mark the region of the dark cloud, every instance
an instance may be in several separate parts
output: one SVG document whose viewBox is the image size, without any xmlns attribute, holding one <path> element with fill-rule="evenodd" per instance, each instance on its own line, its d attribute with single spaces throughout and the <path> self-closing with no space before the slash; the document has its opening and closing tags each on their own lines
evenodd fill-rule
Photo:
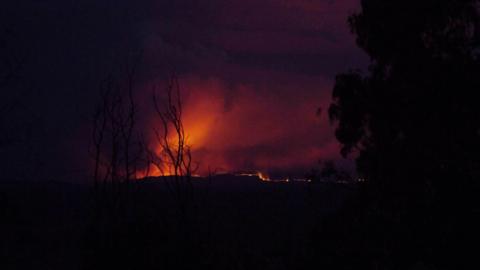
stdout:
<svg viewBox="0 0 480 270">
<path fill-rule="evenodd" d="M 343 52 L 339 53 L 324 51 L 325 52 L 313 53 L 294 52 L 290 53 L 264 53 L 260 54 L 256 53 L 234 53 L 230 55 L 231 61 L 247 68 L 260 68 L 310 75 L 315 76 L 333 77 L 340 70 L 348 70 L 353 64 L 361 67 L 361 60 L 356 59 L 356 52 Z"/>
</svg>

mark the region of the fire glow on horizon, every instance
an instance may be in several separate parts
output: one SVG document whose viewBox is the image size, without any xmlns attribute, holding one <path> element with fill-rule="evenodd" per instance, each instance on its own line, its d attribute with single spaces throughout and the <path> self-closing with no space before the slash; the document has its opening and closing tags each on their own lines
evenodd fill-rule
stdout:
<svg viewBox="0 0 480 270">
<path fill-rule="evenodd" d="M 216 78 L 204 79 L 187 77 L 179 80 L 181 85 L 183 109 L 183 120 L 186 136 L 186 142 L 191 148 L 193 163 L 198 165 L 198 169 L 194 173 L 201 175 L 208 175 L 215 171 L 238 172 L 261 172 L 256 175 L 263 181 L 271 181 L 267 174 L 277 170 L 286 171 L 299 168 L 307 170 L 315 166 L 319 158 L 330 158 L 338 156 L 337 143 L 328 132 L 333 132 L 326 117 L 317 117 L 316 111 L 320 105 L 327 106 L 329 101 L 320 91 L 312 91 L 311 95 L 300 96 L 290 91 L 291 86 L 278 85 L 274 92 L 266 88 L 245 84 L 227 85 L 221 80 Z M 153 165 L 136 173 L 138 177 L 172 175 L 172 169 L 167 164 L 161 168 Z M 148 141 L 149 145 L 158 154 L 162 151 L 161 146 L 153 135 Z M 146 123 L 146 129 L 161 125 L 157 116 L 153 114 Z M 322 80 L 321 82 L 298 85 L 305 88 L 325 84 Z M 175 141 L 173 133 L 170 140 Z"/>
<path fill-rule="evenodd" d="M 199 163 L 198 174 L 207 176 L 211 171 L 244 172 L 261 171 L 273 177 L 290 175 L 299 176 L 317 166 L 319 160 L 340 159 L 339 148 L 325 113 L 318 118 L 315 113 L 320 106 L 325 112 L 330 102 L 334 74 L 344 69 L 350 61 L 359 61 L 353 52 L 357 52 L 354 39 L 344 19 L 358 6 L 358 1 L 277 1 L 233 0 L 226 4 L 194 6 L 203 10 L 192 14 L 172 23 L 169 16 L 157 16 L 155 26 L 148 30 L 144 42 L 145 54 L 156 71 L 171 71 L 170 63 L 175 63 L 179 77 L 184 104 L 184 122 L 194 161 Z M 145 104 L 150 104 L 148 92 L 152 85 L 161 86 L 163 82 L 152 73 L 145 78 Z M 145 118 L 142 129 L 147 132 L 159 124 L 154 114 Z M 147 143 L 153 149 L 158 149 L 154 138 L 146 138 Z M 152 168 L 150 173 L 157 175 L 169 168 Z M 159 3 L 158 9 L 160 13 L 166 8 Z M 179 5 L 183 11 L 188 5 Z M 210 14 L 207 20 L 202 14 Z"/>
</svg>

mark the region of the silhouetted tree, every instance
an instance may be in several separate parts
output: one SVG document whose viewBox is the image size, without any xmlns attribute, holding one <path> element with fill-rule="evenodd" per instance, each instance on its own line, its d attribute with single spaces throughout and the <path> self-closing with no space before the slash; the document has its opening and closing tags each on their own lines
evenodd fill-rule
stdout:
<svg viewBox="0 0 480 270">
<path fill-rule="evenodd" d="M 342 155 L 355 151 L 359 153 L 358 168 L 371 182 L 382 181 L 386 175 L 397 175 L 406 181 L 405 177 L 416 172 L 418 180 L 422 171 L 426 178 L 434 172 L 450 172 L 465 174 L 465 165 L 475 160 L 479 149 L 477 121 L 480 115 L 474 98 L 480 83 L 478 53 L 478 17 L 476 1 L 418 1 L 408 4 L 403 1 L 386 1 L 364 0 L 362 4 L 362 12 L 351 16 L 348 21 L 357 37 L 357 43 L 372 59 L 368 76 L 362 76 L 358 71 L 338 75 L 333 93 L 334 102 L 329 111 L 332 120 L 338 120 L 337 138 L 343 144 Z"/>
<path fill-rule="evenodd" d="M 84 268 L 89 269 L 105 268 L 126 269 L 138 268 L 143 269 L 153 263 L 149 260 L 145 262 L 135 257 L 148 256 L 147 253 L 154 251 L 148 245 L 149 238 L 155 238 L 156 234 L 150 229 L 146 230 L 149 224 L 145 220 L 145 211 L 139 211 L 139 196 L 136 184 L 131 180 L 136 180 L 136 173 L 138 168 L 142 167 L 145 153 L 141 136 L 137 135 L 138 107 L 134 99 L 135 81 L 135 69 L 126 64 L 126 73 L 122 74 L 125 80 L 109 78 L 102 82 L 100 88 L 100 99 L 93 118 L 92 141 L 91 151 L 94 166 L 93 171 L 94 189 L 91 222 L 85 242 L 86 248 Z"/>
<path fill-rule="evenodd" d="M 158 171 L 164 176 L 169 176 L 164 179 L 170 189 L 176 198 L 181 211 L 185 211 L 188 201 L 192 199 L 192 174 L 198 169 L 198 164 L 194 163 L 192 159 L 191 146 L 188 141 L 188 134 L 186 133 L 183 121 L 183 107 L 179 82 L 176 76 L 172 76 L 167 84 L 166 92 L 161 101 L 154 91 L 153 98 L 155 111 L 160 121 L 161 130 L 154 129 L 156 141 L 160 147 L 149 151 L 153 165 L 157 167 Z"/>
<path fill-rule="evenodd" d="M 126 64 L 125 76 L 125 80 L 115 80 L 111 77 L 102 82 L 100 89 L 100 101 L 97 106 L 93 119 L 92 142 L 91 152 L 94 164 L 93 177 L 95 190 L 97 198 L 104 197 L 106 192 L 111 196 L 114 204 L 120 203 L 120 200 L 127 200 L 130 195 L 122 193 L 129 193 L 130 180 L 136 180 L 136 173 L 145 155 L 141 136 L 137 134 L 138 108 L 134 99 L 135 75 L 137 64 L 133 65 Z"/>
<path fill-rule="evenodd" d="M 97 186 L 100 181 L 104 182 L 108 181 L 114 184 L 121 182 L 128 182 L 134 174 L 133 169 L 135 160 L 131 159 L 132 144 L 133 146 L 132 137 L 134 130 L 136 118 L 135 119 L 136 110 L 131 91 L 131 87 L 128 87 L 125 100 L 124 94 L 120 87 L 113 80 L 109 79 L 102 84 L 101 91 L 101 101 L 98 106 L 94 115 L 93 128 L 93 151 L 95 167 L 94 168 L 94 181 Z"/>
<path fill-rule="evenodd" d="M 188 143 L 188 135 L 186 134 L 183 122 L 183 110 L 182 101 L 180 95 L 180 88 L 178 80 L 174 75 L 170 80 L 166 92 L 166 103 L 162 108 L 155 92 L 153 97 L 155 110 L 161 121 L 162 131 L 155 130 L 157 140 L 161 147 L 160 158 L 168 166 L 164 167 L 158 166 L 161 172 L 168 175 L 178 175 L 191 176 L 191 175 L 195 169 L 192 165 L 191 147 Z"/>
<path fill-rule="evenodd" d="M 361 11 L 349 17 L 349 22 L 358 44 L 370 57 L 371 63 L 366 76 L 360 70 L 337 75 L 333 93 L 334 101 L 329 110 L 330 119 L 338 123 L 336 136 L 343 146 L 341 151 L 344 156 L 355 152 L 359 176 L 366 179 L 361 208 L 350 208 L 342 219 L 348 218 L 352 225 L 337 226 L 338 231 L 350 231 L 347 238 L 339 237 L 345 242 L 338 252 L 351 255 L 352 265 L 373 269 L 380 267 L 384 269 L 409 267 L 417 262 L 423 261 L 435 268 L 463 268 L 470 253 L 467 248 L 469 238 L 477 234 L 472 228 L 474 217 L 478 217 L 478 189 L 480 169 L 480 109 L 475 98 L 480 87 L 479 28 L 478 0 L 438 0 L 404 1 L 362 0 Z"/>
</svg>

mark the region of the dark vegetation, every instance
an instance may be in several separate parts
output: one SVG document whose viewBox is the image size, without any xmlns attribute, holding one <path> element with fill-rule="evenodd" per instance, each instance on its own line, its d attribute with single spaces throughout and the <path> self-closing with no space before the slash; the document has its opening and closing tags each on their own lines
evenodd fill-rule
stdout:
<svg viewBox="0 0 480 270">
<path fill-rule="evenodd" d="M 472 269 L 479 266 L 476 257 L 480 211 L 479 205 L 480 147 L 478 92 L 480 85 L 479 30 L 480 22 L 478 1 L 395 1 L 363 0 L 361 12 L 350 16 L 349 22 L 358 44 L 372 59 L 367 75 L 354 71 L 338 75 L 333 92 L 334 103 L 330 107 L 330 118 L 338 124 L 336 136 L 343 145 L 342 154 L 356 153 L 358 173 L 366 179 L 357 198 L 352 200 L 343 210 L 323 222 L 313 243 L 316 256 L 314 263 L 324 269 Z"/>
<path fill-rule="evenodd" d="M 99 206 L 93 197 L 92 186 L 54 182 L 38 183 L 23 183 L 17 182 L 3 183 L 0 189 L 2 201 L 1 245 L 2 269 L 221 269 L 295 269 L 306 260 L 309 253 L 307 249 L 311 231 L 319 217 L 328 215 L 340 207 L 345 197 L 354 192 L 354 187 L 329 183 L 314 185 L 306 183 L 264 183 L 253 177 L 241 177 L 229 175 L 222 175 L 206 179 L 192 178 L 194 194 L 188 209 L 188 215 L 181 214 L 177 199 L 162 179 L 155 178 L 131 183 L 130 188 L 131 192 L 130 203 L 121 210 L 105 206 L 100 214 L 95 214 Z"/>
</svg>

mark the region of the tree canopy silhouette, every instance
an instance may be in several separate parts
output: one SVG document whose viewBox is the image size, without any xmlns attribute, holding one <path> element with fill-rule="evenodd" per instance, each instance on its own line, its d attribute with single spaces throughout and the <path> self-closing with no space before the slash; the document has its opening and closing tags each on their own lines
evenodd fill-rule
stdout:
<svg viewBox="0 0 480 270">
<path fill-rule="evenodd" d="M 468 247 L 476 242 L 479 213 L 478 192 L 480 172 L 480 113 L 477 96 L 480 89 L 480 29 L 479 0 L 424 0 L 420 1 L 380 0 L 361 0 L 361 11 L 350 16 L 348 20 L 358 46 L 370 56 L 371 62 L 367 74 L 357 70 L 337 75 L 329 115 L 332 121 L 337 124 L 336 137 L 342 145 L 341 155 L 355 154 L 359 176 L 365 180 L 360 197 L 340 214 L 325 224 L 319 249 L 326 254 L 321 263 L 337 269 L 352 267 L 359 269 L 411 269 L 417 265 L 429 265 L 426 269 L 463 269 L 476 258 Z"/>
<path fill-rule="evenodd" d="M 478 0 L 442 0 L 402 1 L 362 0 L 362 11 L 349 17 L 349 22 L 358 44 L 371 58 L 368 75 L 363 77 L 359 70 L 337 75 L 333 95 L 334 101 L 329 110 L 330 119 L 338 122 L 336 137 L 343 145 L 342 152 L 345 156 L 352 152 L 358 152 L 357 164 L 359 172 L 372 183 L 385 183 L 388 177 L 391 184 L 408 182 L 410 190 L 414 184 L 427 188 L 440 178 L 454 177 L 458 181 L 473 181 L 479 176 L 480 160 L 478 155 L 480 148 L 480 110 L 476 97 L 480 88 L 479 27 Z"/>
</svg>

